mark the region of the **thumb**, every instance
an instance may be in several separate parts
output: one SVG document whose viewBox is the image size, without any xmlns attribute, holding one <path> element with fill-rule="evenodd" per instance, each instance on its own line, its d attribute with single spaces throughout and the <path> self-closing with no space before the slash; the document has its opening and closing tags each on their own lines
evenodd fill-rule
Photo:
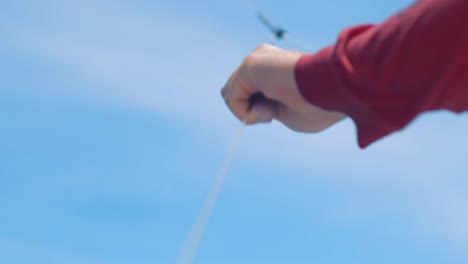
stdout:
<svg viewBox="0 0 468 264">
<path fill-rule="evenodd" d="M 279 105 L 278 102 L 266 98 L 262 98 L 262 99 L 258 101 L 253 104 L 249 113 L 249 117 L 247 121 L 248 124 L 263 123 L 268 123 L 270 122 L 278 116 Z"/>
</svg>

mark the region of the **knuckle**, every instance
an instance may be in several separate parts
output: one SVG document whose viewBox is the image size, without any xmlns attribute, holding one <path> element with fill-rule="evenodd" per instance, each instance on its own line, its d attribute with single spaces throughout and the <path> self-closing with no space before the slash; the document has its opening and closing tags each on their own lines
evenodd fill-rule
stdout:
<svg viewBox="0 0 468 264">
<path fill-rule="evenodd" d="M 220 94 L 225 101 L 227 99 L 227 95 L 226 88 L 222 88 L 220 92 Z"/>
<path fill-rule="evenodd" d="M 267 43 L 264 43 L 260 45 L 254 50 L 257 51 L 262 51 L 266 50 L 271 49 L 272 45 L 271 45 Z"/>
<path fill-rule="evenodd" d="M 242 64 L 243 67 L 241 68 L 245 68 L 245 66 L 251 64 L 255 59 L 255 53 L 253 53 L 251 54 L 246 57 L 245 58 Z"/>
</svg>

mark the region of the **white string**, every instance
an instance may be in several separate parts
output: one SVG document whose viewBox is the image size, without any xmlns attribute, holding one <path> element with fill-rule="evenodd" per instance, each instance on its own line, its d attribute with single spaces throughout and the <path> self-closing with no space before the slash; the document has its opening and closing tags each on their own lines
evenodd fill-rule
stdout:
<svg viewBox="0 0 468 264">
<path fill-rule="evenodd" d="M 195 260 L 198 249 L 202 241 L 208 223 L 218 199 L 224 182 L 227 176 L 236 152 L 241 140 L 248 116 L 247 115 L 238 130 L 226 157 L 216 178 L 215 182 L 211 191 L 205 202 L 205 203 L 199 214 L 197 219 L 192 228 L 184 244 L 176 262 L 178 264 L 192 264 Z M 261 13 L 252 0 L 244 0 L 245 6 L 257 15 L 258 17 Z M 273 37 L 269 43 L 274 44 L 280 39 Z M 298 44 L 300 42 L 295 39 L 294 43 Z M 304 47 L 302 41 L 300 46 Z"/>
<path fill-rule="evenodd" d="M 200 212 L 198 217 L 190 232 L 180 253 L 176 263 L 179 264 L 192 264 L 195 259 L 197 251 L 203 238 L 206 228 L 221 191 L 223 184 L 230 168 L 236 152 L 241 140 L 247 119 L 247 117 L 242 123 L 237 132 L 230 148 L 213 186 L 212 190 L 209 195 L 203 207 Z"/>
</svg>

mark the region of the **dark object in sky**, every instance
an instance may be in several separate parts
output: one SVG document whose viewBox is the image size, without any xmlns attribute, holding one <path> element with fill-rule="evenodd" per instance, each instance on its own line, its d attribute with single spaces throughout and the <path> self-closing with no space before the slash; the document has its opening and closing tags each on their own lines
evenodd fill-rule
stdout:
<svg viewBox="0 0 468 264">
<path fill-rule="evenodd" d="M 257 16 L 264 25 L 274 34 L 276 39 L 281 40 L 285 39 L 287 31 L 283 29 L 273 25 L 261 12 L 257 13 Z"/>
</svg>

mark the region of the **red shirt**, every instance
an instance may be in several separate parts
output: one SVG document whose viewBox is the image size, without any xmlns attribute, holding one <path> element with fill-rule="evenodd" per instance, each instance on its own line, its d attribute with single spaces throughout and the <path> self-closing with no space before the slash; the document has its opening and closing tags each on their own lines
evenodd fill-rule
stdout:
<svg viewBox="0 0 468 264">
<path fill-rule="evenodd" d="M 393 16 L 381 24 L 356 26 L 345 30 L 341 33 L 337 43 L 313 54 L 303 56 L 296 65 L 296 81 L 303 96 L 311 103 L 324 109 L 342 112 L 352 118 L 357 127 L 359 146 L 363 148 L 385 136 L 402 129 L 421 113 L 433 110 L 448 110 L 458 113 L 468 110 L 468 0 L 420 0 L 402 12 Z"/>
</svg>

